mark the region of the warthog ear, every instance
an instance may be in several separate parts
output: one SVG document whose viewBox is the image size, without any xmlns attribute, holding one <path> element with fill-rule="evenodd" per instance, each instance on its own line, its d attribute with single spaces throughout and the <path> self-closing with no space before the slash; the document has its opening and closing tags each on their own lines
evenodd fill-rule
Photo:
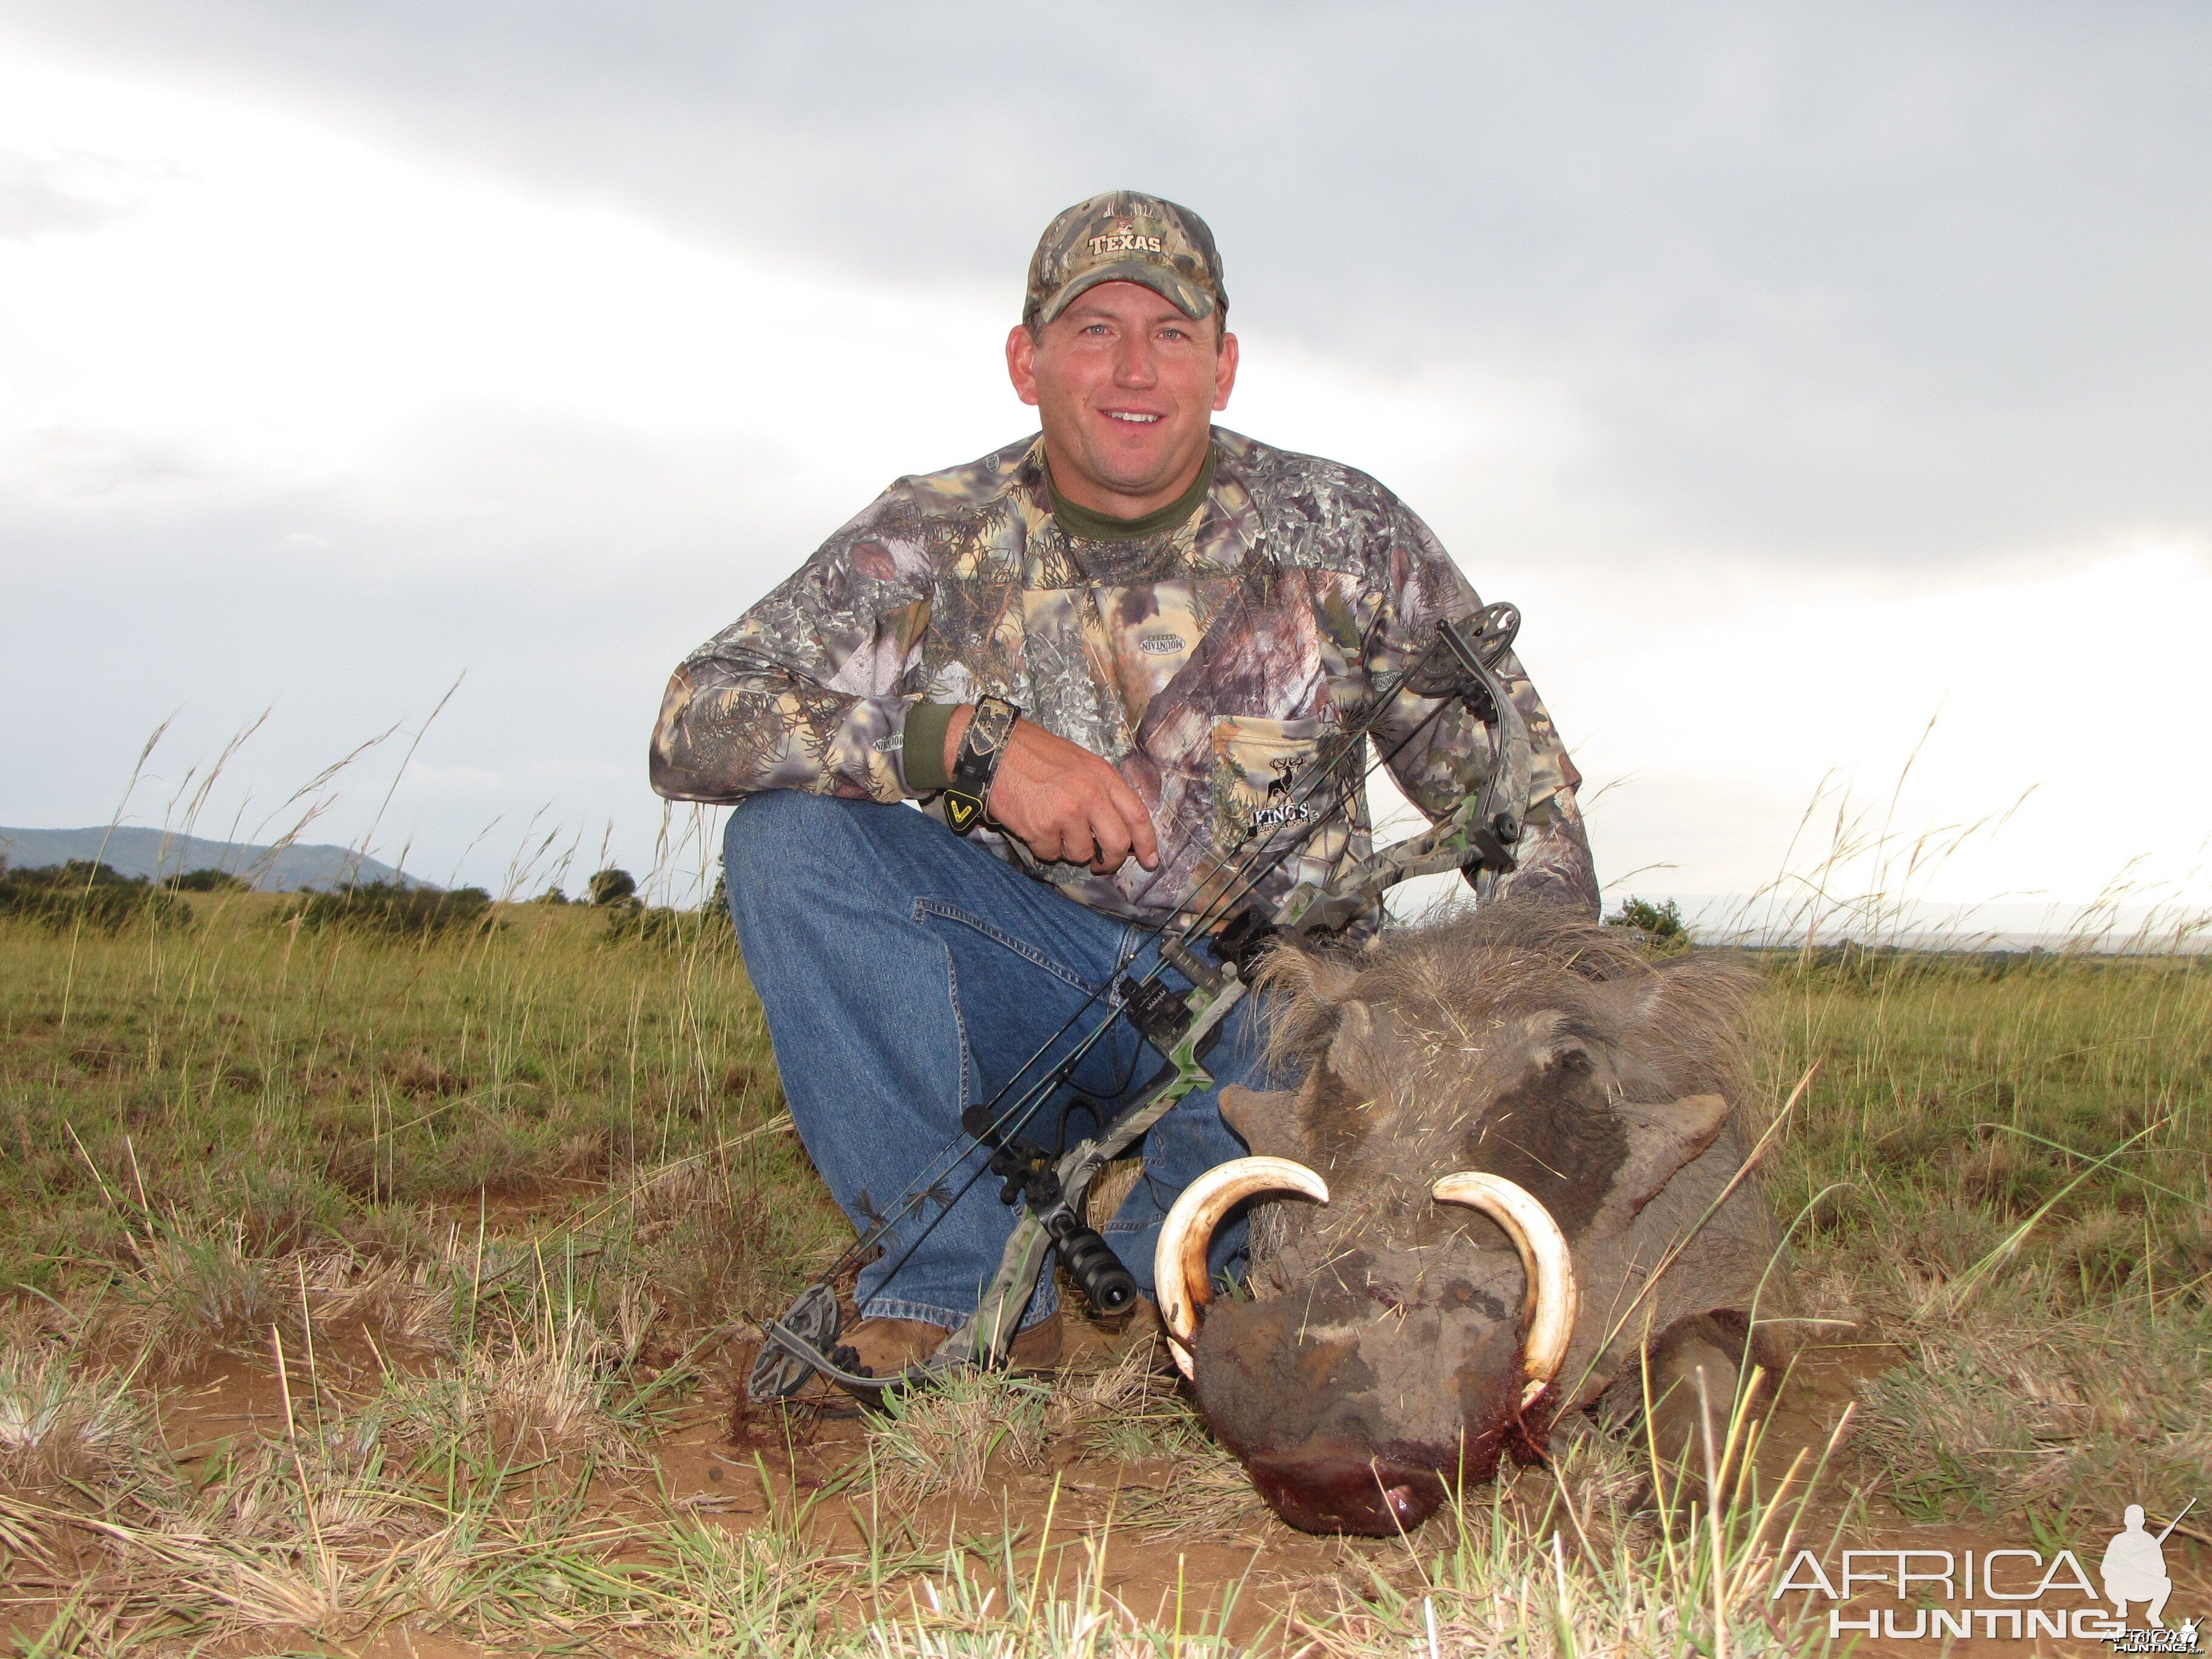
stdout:
<svg viewBox="0 0 2212 1659">
<path fill-rule="evenodd" d="M 1303 1163 L 1310 1154 L 1297 1126 L 1294 1091 L 1255 1091 L 1234 1084 L 1221 1088 L 1218 1099 L 1223 1119 L 1255 1155 L 1282 1158 Z"/>
<path fill-rule="evenodd" d="M 1723 1096 L 1710 1094 L 1687 1097 L 1666 1103 L 1616 1103 L 1613 1109 L 1628 1137 L 1628 1152 L 1592 1222 L 1593 1231 L 1601 1235 L 1625 1229 L 1679 1170 L 1709 1147 L 1728 1121 L 1730 1109 Z"/>
<path fill-rule="evenodd" d="M 1269 956 L 1267 970 L 1270 980 L 1322 1005 L 1334 1006 L 1345 1002 L 1358 976 L 1358 969 L 1343 962 L 1285 945 L 1277 949 Z"/>
<path fill-rule="evenodd" d="M 1388 1006 L 1376 1010 L 1363 1000 L 1351 1000 L 1340 1004 L 1336 1028 L 1325 1055 L 1328 1069 L 1345 1085 L 1358 1092 L 1376 1097 L 1388 1095 L 1395 1060 L 1402 1066 L 1402 1049 L 1396 1018 Z"/>
</svg>

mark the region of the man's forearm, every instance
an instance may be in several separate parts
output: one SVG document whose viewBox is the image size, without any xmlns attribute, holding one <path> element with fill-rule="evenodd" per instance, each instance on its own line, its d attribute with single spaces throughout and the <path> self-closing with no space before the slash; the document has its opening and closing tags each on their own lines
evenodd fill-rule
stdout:
<svg viewBox="0 0 2212 1659">
<path fill-rule="evenodd" d="M 912 699 L 900 696 L 864 697 L 839 693 L 793 674 L 743 670 L 724 659 L 695 658 L 678 669 L 667 690 L 651 744 L 650 773 L 654 790 L 669 799 L 727 802 L 767 789 L 787 788 L 895 801 L 909 793 L 897 763 L 901 732 Z"/>
<path fill-rule="evenodd" d="M 1532 809 L 1521 841 L 1516 845 L 1516 868 L 1499 881 L 1498 896 L 1559 904 L 1596 919 L 1601 910 L 1601 894 L 1584 826 L 1571 788 L 1561 788 Z"/>
<path fill-rule="evenodd" d="M 884 516 L 897 517 L 901 502 L 891 491 L 817 550 L 804 566 L 686 659 L 671 680 L 651 745 L 653 787 L 672 799 L 729 802 L 763 790 L 787 788 L 895 802 L 908 796 L 899 756 L 905 720 L 921 690 L 921 643 L 929 617 L 927 569 L 920 549 L 888 542 L 879 532 Z"/>
</svg>

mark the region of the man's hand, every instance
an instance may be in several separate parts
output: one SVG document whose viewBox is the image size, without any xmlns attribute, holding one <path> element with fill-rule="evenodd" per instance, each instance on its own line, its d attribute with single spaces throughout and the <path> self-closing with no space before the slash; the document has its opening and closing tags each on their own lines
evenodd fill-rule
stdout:
<svg viewBox="0 0 2212 1659">
<path fill-rule="evenodd" d="M 1017 720 L 988 793 L 991 818 L 1026 843 L 1039 860 L 1085 863 L 1096 874 L 1110 874 L 1133 852 L 1146 870 L 1158 865 L 1156 831 L 1144 803 L 1114 768 L 1101 757 L 1026 720 Z M 945 763 L 949 775 L 975 708 L 962 704 L 948 724 Z"/>
</svg>

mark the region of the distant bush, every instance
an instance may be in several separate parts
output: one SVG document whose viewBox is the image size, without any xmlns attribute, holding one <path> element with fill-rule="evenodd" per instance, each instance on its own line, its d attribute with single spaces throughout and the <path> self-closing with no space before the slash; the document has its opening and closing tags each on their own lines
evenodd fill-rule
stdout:
<svg viewBox="0 0 2212 1659">
<path fill-rule="evenodd" d="M 629 872 L 617 867 L 608 867 L 595 873 L 589 878 L 588 890 L 591 902 L 600 905 L 617 905 L 629 903 L 635 900 L 637 890 L 636 880 Z"/>
<path fill-rule="evenodd" d="M 252 890 L 251 884 L 232 872 L 211 867 L 206 867 L 191 871 L 166 879 L 162 884 L 172 892 L 220 892 Z"/>
<path fill-rule="evenodd" d="M 492 921 L 489 895 L 484 889 L 471 887 L 443 891 L 386 882 L 362 884 L 342 891 L 298 895 L 303 902 L 281 918 L 286 924 L 295 917 L 301 926 L 314 929 L 337 928 L 396 938 L 430 938 L 459 929 L 487 928 Z"/>
<path fill-rule="evenodd" d="M 1674 900 L 1668 900 L 1662 907 L 1639 898 L 1631 897 L 1612 915 L 1605 919 L 1607 925 L 1637 930 L 1645 935 L 1650 945 L 1666 955 L 1688 949 L 1693 941 Z"/>
<path fill-rule="evenodd" d="M 171 927 L 189 926 L 192 916 L 189 907 L 166 891 L 154 887 L 143 877 L 126 877 L 103 863 L 71 860 L 64 865 L 20 870 L 0 869 L 0 915 L 39 921 L 57 933 L 82 927 L 112 935 L 137 921 Z"/>
<path fill-rule="evenodd" d="M 565 892 L 556 884 L 547 888 L 534 902 L 544 905 L 566 905 L 571 902 Z"/>
<path fill-rule="evenodd" d="M 631 942 L 666 947 L 716 949 L 736 946 L 735 934 L 726 910 L 711 908 L 695 911 L 632 906 L 615 910 L 608 918 L 605 936 L 608 942 Z"/>
</svg>

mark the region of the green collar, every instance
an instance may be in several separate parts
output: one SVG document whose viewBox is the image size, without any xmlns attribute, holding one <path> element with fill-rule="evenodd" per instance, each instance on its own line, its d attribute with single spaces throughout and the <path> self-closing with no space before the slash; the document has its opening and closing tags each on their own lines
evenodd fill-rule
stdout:
<svg viewBox="0 0 2212 1659">
<path fill-rule="evenodd" d="M 1193 484 L 1173 503 L 1138 519 L 1119 519 L 1099 514 L 1066 500 L 1051 483 L 1049 465 L 1045 468 L 1054 516 L 1063 532 L 1072 538 L 1103 542 L 1127 542 L 1146 539 L 1177 526 L 1190 516 L 1209 490 L 1214 476 L 1218 451 L 1210 443 L 1205 460 Z"/>
</svg>

